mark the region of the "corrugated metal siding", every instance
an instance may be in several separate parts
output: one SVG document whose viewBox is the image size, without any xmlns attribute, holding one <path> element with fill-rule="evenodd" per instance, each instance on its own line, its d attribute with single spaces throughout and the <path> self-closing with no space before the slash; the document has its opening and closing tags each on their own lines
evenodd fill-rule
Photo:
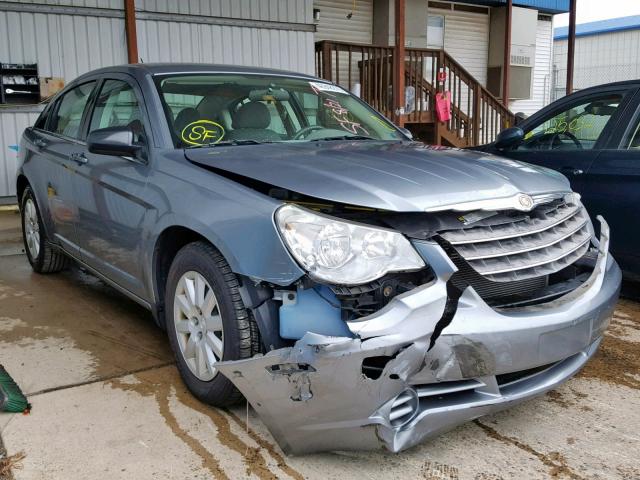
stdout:
<svg viewBox="0 0 640 480">
<path fill-rule="evenodd" d="M 533 75 L 532 98 L 528 100 L 520 100 L 511 102 L 510 109 L 514 112 L 522 112 L 529 116 L 536 112 L 545 106 L 550 102 L 550 97 L 552 69 L 552 50 L 553 46 L 552 35 L 552 21 L 538 20 L 536 34 L 536 42 L 535 61 Z"/>
<path fill-rule="evenodd" d="M 126 63 L 126 44 L 123 20 L 115 18 L 95 17 L 0 11 L 0 58 L 3 62 L 18 63 L 38 63 L 39 75 L 45 76 L 63 77 L 67 82 L 88 71 L 104 66 Z"/>
<path fill-rule="evenodd" d="M 0 61 L 14 63 L 38 63 L 39 75 L 61 77 L 67 82 L 86 72 L 100 67 L 127 63 L 124 20 L 120 18 L 85 16 L 79 10 L 76 15 L 0 11 Z M 145 61 L 225 63 L 280 68 L 307 73 L 314 73 L 313 32 L 278 30 L 271 28 L 235 27 L 200 23 L 171 22 L 138 19 L 137 26 L 140 57 Z M 136 5 L 140 11 L 208 16 L 229 17 L 241 19 L 310 24 L 312 20 L 313 0 L 137 0 Z M 0 108 L 0 197 L 15 195 L 14 183 L 16 153 L 8 147 L 17 144 L 22 131 L 36 120 L 38 114 L 28 108 L 22 113 Z M 22 0 L 14 3 L 32 3 L 59 6 L 87 7 L 122 10 L 123 0 Z"/>
<path fill-rule="evenodd" d="M 483 85 L 486 85 L 489 42 L 489 15 L 458 11 L 429 8 L 428 15 L 445 15 L 445 28 L 444 49 Z"/>
<path fill-rule="evenodd" d="M 41 107 L 29 107 L 28 109 L 20 110 L 5 108 L 0 108 L 0 198 L 15 196 L 15 177 L 17 169 L 17 152 L 9 147 L 19 144 L 19 140 L 25 128 L 33 124 L 37 118 Z"/>
<path fill-rule="evenodd" d="M 140 11 L 212 16 L 299 23 L 312 23 L 313 0 L 183 0 L 179 1 L 171 0 L 136 0 L 136 9 Z"/>
<path fill-rule="evenodd" d="M 356 2 L 356 8 L 351 19 L 346 18 L 352 9 L 353 3 L 347 0 L 316 0 L 314 3 L 315 7 L 320 9 L 320 20 L 317 26 L 317 31 L 315 37 L 316 41 L 328 39 L 337 41 L 370 44 L 372 43 L 373 16 L 373 0 L 360 0 Z"/>
<path fill-rule="evenodd" d="M 307 32 L 213 25 L 149 20 L 139 20 L 137 24 L 139 56 L 146 62 L 199 62 L 258 66 L 284 69 L 307 73 L 314 73 L 313 40 L 313 33 Z"/>
<path fill-rule="evenodd" d="M 640 30 L 629 30 L 576 38 L 574 77 L 574 89 L 581 89 L 605 83 L 640 78 Z M 553 63 L 557 71 L 555 88 L 558 93 L 558 98 L 564 94 L 566 80 L 567 40 L 559 40 L 554 42 L 554 50 Z"/>
<path fill-rule="evenodd" d="M 17 1 L 13 0 L 4 0 L 17 3 L 28 3 L 43 4 L 61 6 L 89 7 L 98 8 L 119 9 L 123 9 L 123 0 L 21 0 Z"/>
</svg>

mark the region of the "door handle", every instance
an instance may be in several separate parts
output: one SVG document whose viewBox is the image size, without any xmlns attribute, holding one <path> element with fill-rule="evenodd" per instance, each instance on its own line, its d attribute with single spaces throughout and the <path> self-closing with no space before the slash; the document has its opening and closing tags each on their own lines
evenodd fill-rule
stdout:
<svg viewBox="0 0 640 480">
<path fill-rule="evenodd" d="M 70 155 L 70 159 L 80 165 L 82 165 L 88 163 L 88 160 L 84 153 L 79 152 L 75 152 Z"/>
<path fill-rule="evenodd" d="M 570 174 L 574 176 L 581 175 L 585 172 L 581 169 L 569 166 L 561 168 L 562 172 Z"/>
</svg>

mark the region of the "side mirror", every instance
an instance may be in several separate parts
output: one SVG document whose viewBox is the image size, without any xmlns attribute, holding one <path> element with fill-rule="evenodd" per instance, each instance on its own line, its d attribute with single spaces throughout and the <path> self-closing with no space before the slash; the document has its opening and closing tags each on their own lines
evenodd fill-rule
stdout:
<svg viewBox="0 0 640 480">
<path fill-rule="evenodd" d="M 505 149 L 516 146 L 522 142 L 524 138 L 524 133 L 522 129 L 518 127 L 511 127 L 504 130 L 499 133 L 494 144 L 495 147 L 499 149 Z"/>
<path fill-rule="evenodd" d="M 405 128 L 399 127 L 397 128 L 406 136 L 411 140 L 413 140 L 413 135 L 411 131 Z"/>
<path fill-rule="evenodd" d="M 87 140 L 87 145 L 89 152 L 97 154 L 133 157 L 139 152 L 142 147 L 134 143 L 134 134 L 131 128 L 127 126 L 116 126 L 95 130 L 89 133 Z"/>
</svg>

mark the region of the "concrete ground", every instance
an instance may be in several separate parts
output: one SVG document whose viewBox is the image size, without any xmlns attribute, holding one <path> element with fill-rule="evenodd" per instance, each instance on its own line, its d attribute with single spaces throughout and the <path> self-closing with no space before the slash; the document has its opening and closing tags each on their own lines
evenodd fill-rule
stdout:
<svg viewBox="0 0 640 480">
<path fill-rule="evenodd" d="M 153 324 L 150 314 L 91 276 L 76 269 L 50 276 L 33 274 L 21 249 L 17 214 L 0 212 L 0 361 L 28 395 L 34 407 L 30 415 L 0 414 L 0 456 L 27 455 L 12 468 L 14 479 L 111 479 L 362 478 L 421 478 L 431 480 L 464 479 L 640 479 L 640 304 L 622 299 L 600 351 L 581 374 L 556 391 L 505 412 L 468 423 L 436 439 L 398 455 L 382 452 L 337 452 L 285 458 L 259 419 L 244 405 L 225 411 L 202 405 L 186 391 L 177 374 L 166 337 Z"/>
</svg>

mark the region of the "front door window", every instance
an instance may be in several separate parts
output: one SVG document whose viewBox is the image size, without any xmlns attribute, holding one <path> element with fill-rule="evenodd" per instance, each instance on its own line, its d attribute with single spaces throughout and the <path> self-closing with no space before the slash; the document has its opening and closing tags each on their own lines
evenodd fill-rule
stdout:
<svg viewBox="0 0 640 480">
<path fill-rule="evenodd" d="M 593 149 L 605 128 L 617 110 L 622 99 L 622 94 L 610 94 L 605 96 L 581 101 L 546 119 L 533 128 L 525 132 L 525 140 L 518 148 L 518 150 L 580 150 Z"/>
<path fill-rule="evenodd" d="M 128 126 L 134 132 L 134 142 L 141 142 L 144 130 L 140 106 L 132 86 L 126 82 L 118 80 L 106 80 L 97 99 L 91 120 L 89 131 L 110 127 L 123 126 Z"/>
</svg>

